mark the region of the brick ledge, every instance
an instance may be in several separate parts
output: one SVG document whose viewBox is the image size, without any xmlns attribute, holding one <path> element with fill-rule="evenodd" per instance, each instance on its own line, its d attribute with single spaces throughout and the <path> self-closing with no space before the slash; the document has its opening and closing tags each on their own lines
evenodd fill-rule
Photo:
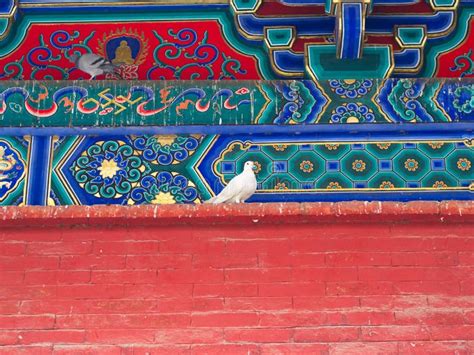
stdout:
<svg viewBox="0 0 474 355">
<path fill-rule="evenodd" d="M 15 226 L 92 225 L 136 225 L 159 224 L 177 225 L 182 224 L 221 224 L 264 223 L 362 223 L 411 222 L 474 223 L 474 201 L 446 201 L 442 202 L 420 201 L 404 203 L 392 202 L 364 202 L 355 201 L 335 203 L 296 203 L 201 205 L 121 206 L 77 206 L 43 207 L 28 206 L 16 207 L 0 207 L 0 226 Z"/>
</svg>

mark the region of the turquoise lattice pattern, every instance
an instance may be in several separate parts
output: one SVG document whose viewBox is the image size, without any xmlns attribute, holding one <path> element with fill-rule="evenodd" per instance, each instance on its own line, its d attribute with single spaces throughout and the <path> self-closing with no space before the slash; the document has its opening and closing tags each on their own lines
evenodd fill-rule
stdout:
<svg viewBox="0 0 474 355">
<path fill-rule="evenodd" d="M 474 150 L 470 142 L 413 142 L 399 143 L 383 142 L 366 144 L 356 143 L 303 143 L 267 144 L 232 142 L 215 163 L 215 171 L 225 185 L 234 176 L 236 171 L 240 171 L 245 161 L 251 160 L 256 162 L 259 193 L 341 190 L 417 190 L 460 189 L 473 188 L 474 166 Z"/>
</svg>

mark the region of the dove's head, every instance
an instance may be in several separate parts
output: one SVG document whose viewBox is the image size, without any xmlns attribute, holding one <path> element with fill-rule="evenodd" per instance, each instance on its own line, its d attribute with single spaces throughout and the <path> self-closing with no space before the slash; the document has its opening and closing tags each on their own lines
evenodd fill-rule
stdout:
<svg viewBox="0 0 474 355">
<path fill-rule="evenodd" d="M 244 171 L 251 171 L 253 172 L 256 168 L 256 167 L 253 161 L 247 161 L 246 163 L 245 161 L 244 167 Z"/>
</svg>

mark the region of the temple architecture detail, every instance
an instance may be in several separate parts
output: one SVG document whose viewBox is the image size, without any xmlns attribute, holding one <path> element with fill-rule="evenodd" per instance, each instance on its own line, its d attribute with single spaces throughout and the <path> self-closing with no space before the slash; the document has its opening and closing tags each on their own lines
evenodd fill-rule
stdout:
<svg viewBox="0 0 474 355">
<path fill-rule="evenodd" d="M 369 200 L 471 200 L 474 196 L 474 3 L 469 0 L 267 0 L 136 1 L 3 0 L 0 6 L 0 205 L 64 205 L 201 203 L 220 192 L 249 159 L 257 165 L 258 190 L 250 202 L 283 202 Z M 98 58 L 88 64 L 111 66 L 91 81 L 91 72 L 76 63 L 82 58 Z"/>
</svg>

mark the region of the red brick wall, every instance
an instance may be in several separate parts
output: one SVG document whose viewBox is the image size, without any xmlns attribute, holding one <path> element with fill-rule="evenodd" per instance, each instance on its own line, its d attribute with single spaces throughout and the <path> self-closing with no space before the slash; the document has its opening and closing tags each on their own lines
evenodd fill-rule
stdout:
<svg viewBox="0 0 474 355">
<path fill-rule="evenodd" d="M 199 209 L 130 210 L 126 213 L 90 210 L 4 210 L 0 239 L 0 354 L 222 354 L 474 354 L 474 210 L 472 204 L 376 205 L 359 205 L 316 205 L 254 207 L 250 209 L 203 207 Z M 185 214 L 183 219 L 173 219 L 173 214 Z"/>
</svg>

